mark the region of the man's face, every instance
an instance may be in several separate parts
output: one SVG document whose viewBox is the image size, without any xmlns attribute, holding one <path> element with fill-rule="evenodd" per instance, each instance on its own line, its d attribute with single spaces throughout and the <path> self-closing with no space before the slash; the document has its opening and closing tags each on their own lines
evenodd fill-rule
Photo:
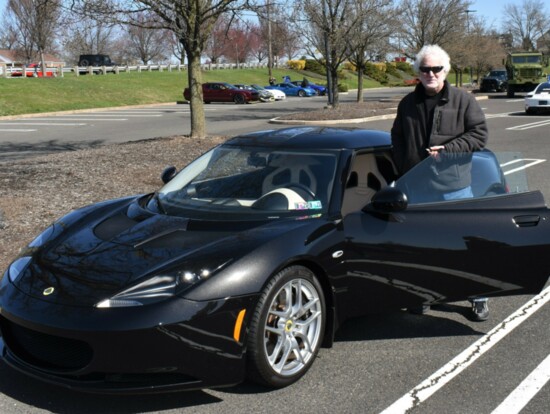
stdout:
<svg viewBox="0 0 550 414">
<path fill-rule="evenodd" d="M 431 56 L 426 56 L 423 60 L 420 65 L 420 74 L 419 72 L 420 79 L 428 95 L 434 95 L 438 93 L 443 87 L 446 76 L 445 72 L 442 68 L 439 72 L 435 73 L 433 72 L 438 70 L 436 69 L 430 70 L 426 72 L 424 70 L 431 68 L 436 68 L 443 67 L 443 62 L 439 58 Z"/>
</svg>

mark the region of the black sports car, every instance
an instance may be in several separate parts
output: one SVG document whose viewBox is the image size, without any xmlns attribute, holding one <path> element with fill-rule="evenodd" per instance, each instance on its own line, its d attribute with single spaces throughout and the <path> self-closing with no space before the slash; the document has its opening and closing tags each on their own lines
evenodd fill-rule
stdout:
<svg viewBox="0 0 550 414">
<path fill-rule="evenodd" d="M 505 177 L 493 152 L 486 151 L 427 160 L 396 180 L 388 132 L 353 129 L 298 127 L 238 136 L 207 152 L 176 174 L 174 167 L 163 172 L 164 185 L 158 192 L 102 202 L 71 212 L 50 226 L 25 248 L 5 272 L 0 285 L 0 326 L 4 343 L 2 356 L 9 365 L 39 379 L 77 389 L 98 392 L 155 392 L 231 385 L 248 378 L 274 388 L 289 385 L 306 373 L 322 345 L 329 347 L 340 324 L 348 318 L 369 313 L 467 299 L 478 295 L 491 296 L 538 293 L 549 278 L 549 212 L 539 191 L 523 191 L 523 181 Z M 453 162 L 471 168 L 471 197 L 446 202 L 427 183 L 444 176 L 453 168 Z"/>
</svg>

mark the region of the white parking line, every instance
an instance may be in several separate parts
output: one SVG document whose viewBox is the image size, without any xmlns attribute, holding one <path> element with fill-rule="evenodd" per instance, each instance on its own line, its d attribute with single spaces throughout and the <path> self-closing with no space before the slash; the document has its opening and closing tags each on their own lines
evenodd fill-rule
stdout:
<svg viewBox="0 0 550 414">
<path fill-rule="evenodd" d="M 67 115 L 63 115 L 70 118 L 74 116 L 75 117 L 118 117 L 122 116 L 127 117 L 161 117 L 164 115 L 160 114 L 152 114 L 154 115 L 146 114 L 140 114 L 138 115 L 125 113 L 119 113 L 115 114 L 111 113 L 104 113 L 96 114 L 98 113 L 90 114 L 83 114 Z M 51 119 L 59 119 L 61 118 L 54 117 Z"/>
<path fill-rule="evenodd" d="M 35 129 L 0 129 L 0 132 L 33 132 L 38 131 Z"/>
<path fill-rule="evenodd" d="M 518 414 L 528 403 L 545 385 L 550 379 L 550 355 L 548 355 L 542 363 L 538 365 L 536 369 L 505 399 L 491 414 Z"/>
<path fill-rule="evenodd" d="M 34 122 L 0 122 L 0 126 L 11 125 L 18 126 L 22 125 L 43 126 L 83 126 L 87 124 L 83 123 L 54 123 Z"/>
<path fill-rule="evenodd" d="M 83 116 L 81 114 L 79 118 L 56 118 L 58 117 L 52 118 L 32 118 L 35 120 L 42 121 L 46 121 L 50 120 L 55 121 L 126 121 L 129 119 L 125 118 L 88 118 L 88 115 Z M 56 124 L 51 124 L 47 123 L 49 124 L 41 124 L 44 125 L 54 125 Z M 0 123 L 1 126 L 4 123 Z M 72 125 L 76 125 L 78 124 L 74 124 Z M 80 125 L 84 125 L 86 124 L 82 124 Z"/>
<path fill-rule="evenodd" d="M 474 343 L 428 378 L 416 386 L 386 409 L 380 414 L 401 414 L 418 407 L 419 404 L 425 401 L 469 366 L 522 323 L 526 321 L 531 315 L 546 304 L 550 299 L 550 286 L 549 286 L 508 317 L 497 326 Z"/>
<path fill-rule="evenodd" d="M 550 120 L 546 119 L 548 120 L 539 121 L 526 124 L 513 127 L 507 128 L 507 130 L 526 130 L 528 129 L 550 125 Z"/>
<path fill-rule="evenodd" d="M 507 113 L 488 114 L 485 115 L 487 119 L 497 118 L 508 117 L 513 115 L 515 113 L 511 112 L 507 112 Z"/>
<path fill-rule="evenodd" d="M 530 161 L 530 162 L 526 164 L 511 170 L 502 173 L 505 175 L 508 175 L 515 172 L 527 169 L 528 168 L 538 164 L 547 161 L 544 159 L 516 159 L 500 165 L 501 167 L 502 168 L 520 162 Z"/>
</svg>

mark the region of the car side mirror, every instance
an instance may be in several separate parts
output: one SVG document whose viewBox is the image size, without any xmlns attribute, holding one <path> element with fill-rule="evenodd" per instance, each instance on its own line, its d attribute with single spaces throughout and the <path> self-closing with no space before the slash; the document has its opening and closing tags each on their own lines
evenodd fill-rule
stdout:
<svg viewBox="0 0 550 414">
<path fill-rule="evenodd" d="M 177 173 L 177 169 L 173 166 L 170 166 L 165 168 L 161 174 L 161 179 L 164 184 L 168 183 L 170 181 L 174 178 Z"/>
<path fill-rule="evenodd" d="M 408 205 L 408 200 L 406 194 L 399 189 L 394 187 L 384 187 L 373 196 L 371 202 L 367 207 L 371 206 L 370 207 L 377 211 L 382 212 L 389 213 L 394 212 L 398 212 L 402 211 L 406 209 Z"/>
</svg>

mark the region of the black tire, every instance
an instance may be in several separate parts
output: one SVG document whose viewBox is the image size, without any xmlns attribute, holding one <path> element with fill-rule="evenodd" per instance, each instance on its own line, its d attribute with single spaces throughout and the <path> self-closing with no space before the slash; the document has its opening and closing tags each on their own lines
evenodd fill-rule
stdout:
<svg viewBox="0 0 550 414">
<path fill-rule="evenodd" d="M 324 294 L 320 283 L 310 270 L 302 266 L 291 266 L 281 271 L 272 278 L 264 289 L 251 319 L 247 342 L 248 378 L 256 383 L 277 388 L 288 386 L 302 377 L 312 365 L 322 343 L 326 321 L 326 310 Z"/>
<path fill-rule="evenodd" d="M 515 96 L 515 90 L 508 87 L 507 90 L 507 97 L 510 98 L 514 98 Z"/>
<path fill-rule="evenodd" d="M 81 60 L 79 63 L 79 66 L 83 67 L 87 67 L 89 66 L 89 62 L 88 61 L 84 59 L 85 60 Z"/>
<path fill-rule="evenodd" d="M 244 104 L 246 102 L 245 97 L 241 94 L 236 94 L 235 96 L 234 94 L 233 100 L 235 103 L 236 104 Z"/>
<path fill-rule="evenodd" d="M 304 90 L 300 89 L 298 92 L 298 96 L 300 97 L 304 97 L 306 94 Z"/>
</svg>

